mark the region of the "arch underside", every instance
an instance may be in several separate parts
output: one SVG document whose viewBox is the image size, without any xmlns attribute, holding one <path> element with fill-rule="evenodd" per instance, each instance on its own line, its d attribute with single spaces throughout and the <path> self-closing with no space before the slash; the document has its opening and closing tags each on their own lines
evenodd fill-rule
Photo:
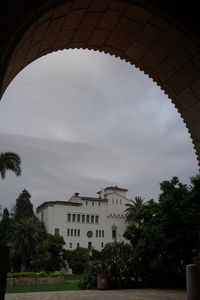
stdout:
<svg viewBox="0 0 200 300">
<path fill-rule="evenodd" d="M 160 17 L 153 12 L 138 5 L 132 4 L 128 1 L 106 0 L 73 0 L 54 7 L 36 18 L 26 29 L 11 52 L 10 58 L 6 68 L 1 89 L 1 95 L 15 76 L 26 66 L 38 58 L 54 51 L 73 48 L 91 49 L 105 52 L 120 58 L 134 65 L 143 71 L 157 83 L 170 98 L 180 113 L 191 135 L 198 159 L 200 162 L 200 47 L 196 41 L 165 19 Z"/>
</svg>

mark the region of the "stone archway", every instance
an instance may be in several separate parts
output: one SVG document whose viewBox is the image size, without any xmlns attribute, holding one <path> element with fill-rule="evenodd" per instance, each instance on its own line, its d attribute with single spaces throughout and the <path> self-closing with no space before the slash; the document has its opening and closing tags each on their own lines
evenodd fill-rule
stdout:
<svg viewBox="0 0 200 300">
<path fill-rule="evenodd" d="M 196 27 L 188 28 L 189 22 L 180 14 L 177 22 L 174 18 L 172 7 L 167 9 L 164 1 L 163 6 L 154 1 L 102 0 L 38 0 L 33 7 L 26 5 L 21 1 L 12 1 L 19 3 L 23 9 L 19 19 L 13 19 L 12 25 L 17 24 L 16 28 L 8 27 L 1 50 L 1 68 L 0 72 L 1 96 L 11 81 L 24 67 L 38 58 L 53 51 L 72 48 L 84 48 L 97 50 L 114 55 L 131 63 L 150 76 L 165 92 L 176 106 L 188 128 L 191 135 L 198 159 L 200 162 L 200 47 Z M 19 12 L 17 5 L 15 9 Z"/>
</svg>

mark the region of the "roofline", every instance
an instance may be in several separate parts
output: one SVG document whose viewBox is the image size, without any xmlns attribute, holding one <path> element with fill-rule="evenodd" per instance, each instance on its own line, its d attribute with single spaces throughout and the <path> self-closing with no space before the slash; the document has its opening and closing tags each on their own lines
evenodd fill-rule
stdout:
<svg viewBox="0 0 200 300">
<path fill-rule="evenodd" d="M 103 189 L 105 191 L 110 189 L 111 190 L 115 190 L 127 192 L 128 190 L 129 189 L 120 188 L 116 186 L 109 186 L 111 187 L 107 187 Z M 98 191 L 97 194 L 100 194 L 101 192 L 102 191 Z"/>
<path fill-rule="evenodd" d="M 102 198 L 87 197 L 82 197 L 81 195 L 80 199 L 83 200 L 90 201 L 94 201 L 107 202 L 108 202 L 108 199 Z"/>
<path fill-rule="evenodd" d="M 82 206 L 82 203 L 71 202 L 67 201 L 47 201 L 49 202 L 45 202 L 41 204 L 41 205 L 36 208 L 36 213 L 40 213 L 39 212 L 47 207 L 57 205 L 73 206 Z"/>
</svg>

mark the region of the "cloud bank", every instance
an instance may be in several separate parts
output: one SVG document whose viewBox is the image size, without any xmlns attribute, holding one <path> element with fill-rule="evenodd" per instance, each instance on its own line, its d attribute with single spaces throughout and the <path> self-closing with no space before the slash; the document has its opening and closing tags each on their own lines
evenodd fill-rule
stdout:
<svg viewBox="0 0 200 300">
<path fill-rule="evenodd" d="M 2 205 L 14 203 L 18 195 L 24 188 L 28 189 L 32 196 L 32 201 L 36 207 L 44 201 L 55 200 L 67 200 L 75 191 L 88 196 L 94 195 L 99 189 L 109 185 L 116 184 L 129 190 L 129 197 L 139 195 L 148 199 L 157 198 L 159 191 L 159 182 L 177 175 L 185 182 L 189 182 L 189 177 L 199 172 L 191 141 L 184 124 L 177 111 L 164 94 L 147 76 L 132 66 L 120 60 L 98 52 L 82 50 L 69 50 L 51 54 L 39 59 L 27 67 L 16 77 L 8 88 L 0 105 L 0 151 L 15 151 L 22 157 L 22 176 L 18 178 L 7 172 L 7 178 L 0 182 L 1 193 L 0 198 Z"/>
</svg>

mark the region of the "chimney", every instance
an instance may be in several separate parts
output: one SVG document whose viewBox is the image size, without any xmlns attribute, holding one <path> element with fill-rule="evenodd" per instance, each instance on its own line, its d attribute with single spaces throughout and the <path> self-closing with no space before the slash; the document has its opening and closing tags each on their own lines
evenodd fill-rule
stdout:
<svg viewBox="0 0 200 300">
<path fill-rule="evenodd" d="M 80 193 L 76 193 L 78 192 L 74 193 L 75 198 L 76 197 L 80 197 L 79 196 Z"/>
</svg>

